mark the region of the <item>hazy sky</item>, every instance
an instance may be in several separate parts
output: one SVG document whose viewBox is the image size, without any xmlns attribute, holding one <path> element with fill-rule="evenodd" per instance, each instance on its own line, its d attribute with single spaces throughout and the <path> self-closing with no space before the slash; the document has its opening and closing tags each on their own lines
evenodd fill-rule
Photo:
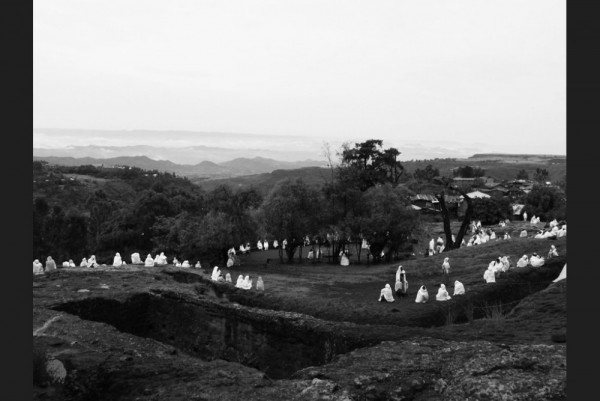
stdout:
<svg viewBox="0 0 600 401">
<path fill-rule="evenodd" d="M 159 0 L 47 0 L 34 2 L 34 128 L 60 128 L 181 130 L 305 136 L 318 139 L 339 138 L 380 138 L 401 148 L 402 141 L 450 141 L 485 144 L 489 151 L 566 154 L 566 2 L 562 0 L 468 0 L 358 1 Z"/>
</svg>

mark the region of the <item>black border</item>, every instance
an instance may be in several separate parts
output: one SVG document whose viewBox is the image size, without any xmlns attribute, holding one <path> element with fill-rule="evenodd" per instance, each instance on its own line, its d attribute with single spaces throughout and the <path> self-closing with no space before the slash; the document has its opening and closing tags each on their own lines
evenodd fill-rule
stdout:
<svg viewBox="0 0 600 401">
<path fill-rule="evenodd" d="M 33 1 L 6 0 L 2 4 L 3 21 L 1 25 L 3 41 L 3 96 L 4 101 L 3 126 L 3 176 L 5 181 L 3 187 L 2 206 L 6 220 L 2 227 L 3 235 L 2 252 L 4 259 L 2 266 L 2 292 L 3 322 L 2 326 L 5 369 L 7 373 L 0 388 L 0 399 L 7 400 L 32 399 L 32 343 L 29 335 L 32 331 L 32 317 L 31 274 L 29 267 L 32 250 L 31 176 L 32 134 L 33 58 L 32 46 L 33 30 Z"/>
<path fill-rule="evenodd" d="M 568 276 L 568 335 L 567 350 L 568 360 L 567 391 L 572 399 L 585 399 L 595 392 L 595 381 L 599 377 L 600 367 L 597 362 L 599 334 L 597 320 L 600 315 L 600 299 L 597 299 L 600 271 L 595 250 L 599 248 L 597 243 L 597 202 L 594 188 L 599 180 L 595 178 L 600 158 L 599 146 L 592 142 L 598 130 L 598 115 L 600 111 L 600 81 L 598 77 L 600 53 L 598 27 L 599 3 L 592 1 L 567 1 L 567 111 L 568 185 L 567 189 L 568 201 L 570 261 L 571 269 Z"/>
</svg>

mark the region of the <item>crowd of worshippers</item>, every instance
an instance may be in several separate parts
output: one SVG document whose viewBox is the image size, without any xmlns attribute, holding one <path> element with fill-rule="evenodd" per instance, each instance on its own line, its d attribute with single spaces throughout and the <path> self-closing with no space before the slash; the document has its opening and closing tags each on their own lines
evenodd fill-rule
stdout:
<svg viewBox="0 0 600 401">
<path fill-rule="evenodd" d="M 535 252 L 529 257 L 525 254 L 517 261 L 516 266 L 512 265 L 510 256 L 504 256 L 498 257 L 490 262 L 483 275 L 483 280 L 487 283 L 495 283 L 497 278 L 512 269 L 517 268 L 523 268 L 528 266 L 537 267 L 544 266 L 545 262 L 559 255 L 555 245 L 551 245 L 546 258 L 540 256 Z M 394 293 L 400 298 L 406 297 L 408 289 L 408 282 L 404 268 L 400 265 L 397 270 L 396 275 L 394 291 L 393 292 L 389 283 L 380 291 L 379 302 L 395 302 Z M 445 257 L 441 267 L 442 279 L 436 295 L 436 301 L 446 301 L 452 299 L 446 287 L 449 283 L 450 266 L 449 257 Z M 421 285 L 417 293 L 415 303 L 425 303 L 430 299 L 426 285 Z M 464 284 L 455 279 L 453 296 L 466 294 Z M 555 282 L 567 277 L 566 276 L 566 263 L 563 270 Z"/>
</svg>

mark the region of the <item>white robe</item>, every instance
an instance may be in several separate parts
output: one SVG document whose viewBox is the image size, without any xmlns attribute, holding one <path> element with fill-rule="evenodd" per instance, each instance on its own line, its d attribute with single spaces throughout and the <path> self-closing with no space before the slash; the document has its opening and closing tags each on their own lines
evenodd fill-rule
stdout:
<svg viewBox="0 0 600 401">
<path fill-rule="evenodd" d="M 544 258 L 540 257 L 533 256 L 530 258 L 530 262 L 531 266 L 535 267 L 539 267 L 543 266 L 545 262 Z"/>
<path fill-rule="evenodd" d="M 273 243 L 273 248 L 275 248 L 275 250 L 278 246 L 279 245 L 277 240 L 274 240 Z M 258 283 L 257 284 L 258 286 Z"/>
<path fill-rule="evenodd" d="M 556 249 L 554 245 L 552 245 L 548 253 L 547 259 L 551 259 L 550 258 L 559 256 Z"/>
<path fill-rule="evenodd" d="M 258 240 L 257 245 L 258 250 L 263 250 L 263 246 L 261 241 L 259 241 Z"/>
<path fill-rule="evenodd" d="M 444 284 L 441 284 L 437 294 L 436 295 L 436 300 L 439 301 L 446 301 L 451 299 L 451 298 L 446 289 Z"/>
<path fill-rule="evenodd" d="M 221 273 L 218 267 L 219 266 L 215 266 L 211 275 L 211 279 L 214 281 L 218 281 L 218 279 Z"/>
<path fill-rule="evenodd" d="M 141 261 L 140 254 L 136 252 L 131 255 L 131 263 L 134 264 L 139 264 L 143 263 Z"/>
<path fill-rule="evenodd" d="M 45 271 L 47 272 L 56 270 L 57 269 L 55 261 L 50 257 L 48 257 L 46 261 Z"/>
<path fill-rule="evenodd" d="M 256 284 L 256 288 L 257 290 L 264 291 L 264 283 L 261 277 L 258 277 Z"/>
<path fill-rule="evenodd" d="M 314 258 L 314 254 L 313 250 L 309 250 L 308 254 L 307 255 L 307 259 L 312 259 Z"/>
<path fill-rule="evenodd" d="M 195 268 L 201 268 L 201 265 L 199 261 L 195 264 Z"/>
<path fill-rule="evenodd" d="M 87 267 L 88 265 L 87 259 L 85 258 L 83 258 L 80 264 L 80 267 Z"/>
<path fill-rule="evenodd" d="M 181 267 L 186 268 L 190 268 L 191 266 L 188 260 L 184 260 L 184 262 L 183 262 Z"/>
<path fill-rule="evenodd" d="M 39 261 L 38 259 L 37 259 L 33 261 L 33 274 L 42 274 L 44 273 L 43 266 Z"/>
<path fill-rule="evenodd" d="M 507 256 L 505 256 L 501 258 L 502 266 L 502 272 L 506 272 L 509 271 L 510 267 L 510 262 Z"/>
<path fill-rule="evenodd" d="M 520 237 L 523 238 L 528 236 L 528 234 L 526 230 L 522 230 L 520 234 Z"/>
<path fill-rule="evenodd" d="M 244 280 L 243 276 L 241 275 L 239 275 L 237 281 L 235 285 L 235 287 L 240 288 L 242 288 Z"/>
<path fill-rule="evenodd" d="M 341 266 L 349 266 L 350 261 L 349 260 L 349 259 L 344 252 L 341 256 L 340 263 Z"/>
<path fill-rule="evenodd" d="M 69 263 L 70 262 L 66 261 L 62 263 L 62 266 L 63 268 L 68 267 L 66 268 L 70 267 Z"/>
<path fill-rule="evenodd" d="M 158 257 L 156 261 L 156 265 L 162 266 L 167 265 L 167 258 L 162 251 L 161 253 Z"/>
<path fill-rule="evenodd" d="M 229 268 L 231 268 L 234 264 L 234 260 L 231 258 L 230 257 L 227 261 L 226 267 L 227 266 Z"/>
<path fill-rule="evenodd" d="M 523 255 L 518 261 L 516 266 L 520 268 L 528 266 L 529 262 L 527 255 Z"/>
<path fill-rule="evenodd" d="M 116 254 L 113 260 L 113 266 L 115 267 L 119 267 L 123 264 L 122 261 L 121 257 L 119 253 L 116 253 Z"/>
<path fill-rule="evenodd" d="M 445 274 L 449 274 L 450 270 L 449 258 L 447 256 L 444 260 L 443 265 L 442 263 L 442 268 Z"/>
<path fill-rule="evenodd" d="M 527 221 L 527 214 L 525 211 L 523 214 L 523 220 L 526 221 Z"/>
<path fill-rule="evenodd" d="M 69 267 L 76 267 L 75 262 L 74 264 L 73 260 L 69 260 Z"/>
<path fill-rule="evenodd" d="M 97 263 L 94 255 L 93 255 L 87 260 L 87 264 L 88 268 L 92 268 L 98 267 L 98 263 Z"/>
<path fill-rule="evenodd" d="M 465 289 L 463 284 L 457 280 L 456 280 L 454 285 L 454 289 L 453 296 L 465 294 Z"/>
<path fill-rule="evenodd" d="M 496 235 L 496 233 L 492 231 L 492 232 L 489 238 L 491 239 L 489 240 L 493 240 L 497 238 Z"/>
<path fill-rule="evenodd" d="M 430 242 L 429 243 L 429 250 L 430 248 L 433 252 L 435 249 L 435 242 L 433 238 L 432 238 Z"/>
<path fill-rule="evenodd" d="M 154 265 L 154 260 L 149 253 L 146 258 L 144 263 L 145 267 L 153 267 Z"/>
<path fill-rule="evenodd" d="M 386 284 L 384 288 L 381 290 L 379 300 L 381 302 L 383 297 L 387 302 L 393 302 L 395 301 L 392 294 L 392 290 L 389 284 Z"/>
<path fill-rule="evenodd" d="M 484 273 L 483 277 L 487 284 L 488 283 L 495 283 L 495 273 L 492 267 L 488 267 L 488 268 Z"/>
<path fill-rule="evenodd" d="M 226 272 L 226 277 L 225 281 L 230 283 L 232 282 L 231 275 L 229 272 L 227 274 Z"/>
<path fill-rule="evenodd" d="M 269 243 L 265 240 L 263 244 L 263 248 L 266 252 L 269 248 Z"/>
<path fill-rule="evenodd" d="M 282 249 L 286 249 L 287 244 L 287 242 L 288 244 L 287 239 L 284 239 L 282 243 Z"/>
<path fill-rule="evenodd" d="M 252 288 L 252 280 L 250 280 L 249 276 L 245 276 L 244 280 L 243 280 L 241 288 L 247 290 Z"/>
<path fill-rule="evenodd" d="M 553 281 L 553 282 L 557 282 L 559 281 L 567 278 L 567 265 L 566 262 L 561 272 L 558 277 L 554 280 Z"/>
<path fill-rule="evenodd" d="M 427 289 L 422 286 L 418 291 L 415 302 L 418 303 L 424 303 L 428 301 L 429 297 L 429 295 Z"/>
</svg>

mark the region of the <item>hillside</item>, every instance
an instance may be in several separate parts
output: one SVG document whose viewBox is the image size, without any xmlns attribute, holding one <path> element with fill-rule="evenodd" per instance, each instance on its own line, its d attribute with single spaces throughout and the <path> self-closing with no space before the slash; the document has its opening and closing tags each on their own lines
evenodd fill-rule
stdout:
<svg viewBox="0 0 600 401">
<path fill-rule="evenodd" d="M 49 156 L 33 156 L 33 161 L 42 160 L 54 165 L 73 166 L 89 165 L 109 167 L 118 166 L 128 166 L 140 168 L 146 170 L 154 170 L 171 173 L 191 178 L 216 178 L 233 177 L 252 174 L 269 173 L 278 169 L 293 169 L 312 166 L 321 166 L 322 162 L 311 160 L 289 162 L 260 157 L 248 158 L 238 158 L 224 162 L 217 163 L 206 160 L 193 165 L 187 164 L 178 164 L 168 160 L 155 160 L 145 156 L 124 156 L 109 158 L 98 158 L 84 157 L 80 158 Z"/>
</svg>

